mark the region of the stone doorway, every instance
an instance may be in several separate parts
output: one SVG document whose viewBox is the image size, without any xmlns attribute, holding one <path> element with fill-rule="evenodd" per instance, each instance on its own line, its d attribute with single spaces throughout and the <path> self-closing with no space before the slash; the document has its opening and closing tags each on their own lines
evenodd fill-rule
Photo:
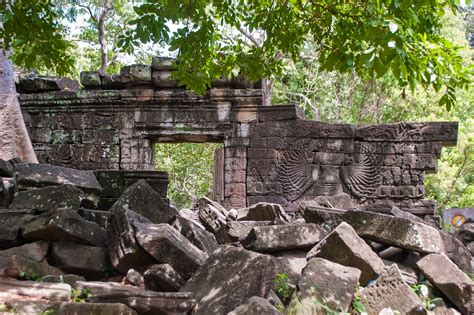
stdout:
<svg viewBox="0 0 474 315">
<path fill-rule="evenodd" d="M 223 200 L 224 195 L 223 191 L 224 183 L 223 171 L 224 155 L 223 143 L 219 142 L 158 142 L 153 144 L 154 156 L 155 170 L 166 171 L 169 175 L 168 197 L 173 205 L 180 209 L 191 207 L 199 198 L 205 196 L 215 200 Z"/>
</svg>

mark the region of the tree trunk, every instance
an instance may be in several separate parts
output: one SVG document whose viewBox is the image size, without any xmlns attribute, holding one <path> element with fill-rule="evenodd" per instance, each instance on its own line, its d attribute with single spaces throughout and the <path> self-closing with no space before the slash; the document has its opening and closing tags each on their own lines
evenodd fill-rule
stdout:
<svg viewBox="0 0 474 315">
<path fill-rule="evenodd" d="M 29 137 L 20 107 L 15 87 L 13 67 L 12 63 L 9 59 L 10 51 L 4 52 L 0 49 L 0 159 L 8 160 L 17 157 L 21 158 L 24 162 L 33 163 L 38 162 Z"/>
<path fill-rule="evenodd" d="M 273 81 L 265 78 L 266 79 L 262 79 L 263 101 L 263 106 L 271 106 L 272 102 L 273 86 Z"/>
<path fill-rule="evenodd" d="M 111 5 L 110 0 L 104 0 L 103 5 L 103 10 L 99 17 L 98 22 L 98 38 L 101 50 L 101 65 L 100 72 L 104 75 L 108 67 L 108 58 L 107 54 L 106 35 L 105 24 L 106 18 L 111 7 Z"/>
</svg>

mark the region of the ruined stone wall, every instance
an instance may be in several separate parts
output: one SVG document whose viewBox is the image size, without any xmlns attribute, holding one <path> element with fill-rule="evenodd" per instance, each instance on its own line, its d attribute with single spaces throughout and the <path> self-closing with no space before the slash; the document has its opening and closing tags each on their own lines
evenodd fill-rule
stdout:
<svg viewBox="0 0 474 315">
<path fill-rule="evenodd" d="M 262 201 L 279 203 L 290 209 L 295 209 L 301 201 L 310 200 L 318 196 L 330 196 L 346 193 L 359 208 L 385 212 L 394 205 L 416 214 L 434 213 L 434 203 L 424 199 L 423 179 L 426 173 L 436 172 L 442 146 L 456 144 L 458 123 L 403 123 L 357 127 L 352 125 L 323 123 L 304 120 L 302 110 L 296 106 L 282 106 L 262 107 L 262 92 L 258 85 L 223 82 L 200 96 L 173 85 L 169 87 L 160 80 L 161 86 L 151 85 L 151 80 L 137 85 L 121 86 L 119 90 L 88 90 L 58 91 L 32 90 L 20 96 L 20 101 L 31 137 L 40 162 L 85 169 L 154 170 L 153 144 L 157 142 L 223 142 L 224 148 L 217 152 L 215 170 L 222 177 L 214 179 L 216 199 L 228 208 L 244 207 Z M 137 71 L 147 69 L 140 66 Z"/>
</svg>

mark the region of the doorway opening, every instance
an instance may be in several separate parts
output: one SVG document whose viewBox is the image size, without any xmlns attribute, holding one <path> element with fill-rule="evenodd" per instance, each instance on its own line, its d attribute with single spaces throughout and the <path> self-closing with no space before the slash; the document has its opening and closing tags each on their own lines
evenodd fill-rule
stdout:
<svg viewBox="0 0 474 315">
<path fill-rule="evenodd" d="M 195 143 L 191 142 L 183 143 L 155 143 L 154 148 L 154 155 L 155 169 L 161 171 L 165 171 L 169 174 L 168 197 L 173 205 L 179 210 L 186 208 L 190 208 L 198 199 L 205 196 L 215 200 L 220 200 L 223 190 L 223 163 L 224 151 L 222 143 L 206 142 Z"/>
</svg>

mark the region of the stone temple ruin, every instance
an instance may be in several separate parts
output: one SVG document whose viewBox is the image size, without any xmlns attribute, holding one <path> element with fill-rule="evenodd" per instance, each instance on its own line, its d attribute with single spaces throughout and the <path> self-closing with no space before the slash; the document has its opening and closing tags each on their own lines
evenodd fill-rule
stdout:
<svg viewBox="0 0 474 315">
<path fill-rule="evenodd" d="M 436 171 L 442 147 L 456 144 L 457 126 L 456 122 L 408 123 L 367 126 L 331 124 L 305 120 L 298 106 L 262 107 L 261 84 L 240 79 L 216 81 L 204 95 L 197 95 L 180 87 L 168 77 L 173 69 L 166 59 L 154 59 L 152 66 L 138 65 L 124 67 L 120 75 L 102 76 L 93 72 L 81 74 L 81 83 L 64 78 L 26 77 L 19 81 L 20 102 L 33 144 L 41 164 L 26 164 L 17 159 L 0 162 L 0 305 L 4 309 L 24 314 L 125 314 L 325 314 L 330 311 L 373 314 L 429 314 L 472 314 L 474 310 L 474 284 L 468 275 L 472 273 L 474 245 L 474 223 L 466 223 L 456 235 L 443 231 L 433 218 L 435 206 L 432 201 L 424 199 L 423 175 Z M 190 209 L 174 209 L 167 197 L 168 175 L 155 170 L 153 150 L 155 144 L 169 142 L 222 142 L 224 147 L 215 151 L 214 201 L 203 197 Z"/>
<path fill-rule="evenodd" d="M 424 174 L 437 171 L 437 162 L 443 146 L 455 145 L 457 138 L 457 122 L 405 123 L 356 127 L 345 124 L 330 124 L 305 120 L 299 106 L 280 106 L 262 107 L 262 91 L 259 84 L 242 81 L 220 81 L 204 95 L 200 96 L 178 87 L 176 82 L 162 79 L 170 68 L 156 63 L 153 67 L 138 65 L 123 68 L 121 89 L 105 90 L 110 80 L 93 79 L 93 74 L 83 74 L 84 91 L 45 91 L 40 82 L 24 79 L 18 89 L 29 93 L 20 95 L 20 103 L 40 162 L 89 170 L 105 169 L 129 171 L 138 177 L 135 171 L 154 170 L 153 144 L 161 142 L 223 142 L 224 149 L 216 151 L 214 188 L 215 198 L 228 209 L 248 206 L 260 202 L 272 202 L 294 210 L 301 201 L 313 199 L 318 196 L 331 196 L 348 193 L 358 208 L 387 213 L 394 206 L 418 215 L 434 214 L 434 203 L 424 198 Z"/>
</svg>

